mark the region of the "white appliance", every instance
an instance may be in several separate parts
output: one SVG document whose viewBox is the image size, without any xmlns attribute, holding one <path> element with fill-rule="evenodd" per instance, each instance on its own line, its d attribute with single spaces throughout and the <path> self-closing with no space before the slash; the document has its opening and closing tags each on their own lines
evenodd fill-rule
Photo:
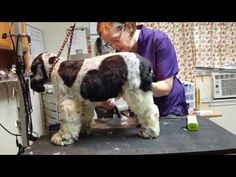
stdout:
<svg viewBox="0 0 236 177">
<path fill-rule="evenodd" d="M 236 98 L 236 73 L 217 73 L 212 73 L 213 89 L 212 95 L 213 99 L 231 98 Z"/>
<path fill-rule="evenodd" d="M 196 108 L 195 101 L 195 87 L 196 89 L 195 83 L 184 81 L 182 81 L 183 87 L 184 85 L 186 100 L 188 107 L 188 109 L 194 109 Z"/>
</svg>

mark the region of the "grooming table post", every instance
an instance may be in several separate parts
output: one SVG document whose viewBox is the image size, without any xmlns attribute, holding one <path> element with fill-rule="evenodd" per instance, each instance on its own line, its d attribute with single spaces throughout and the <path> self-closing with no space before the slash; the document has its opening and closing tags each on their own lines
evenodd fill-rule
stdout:
<svg viewBox="0 0 236 177">
<path fill-rule="evenodd" d="M 26 116 L 24 100 L 23 96 L 22 87 L 20 82 L 18 78 L 19 101 L 19 107 L 18 105 L 19 113 L 19 117 L 21 124 L 22 143 L 23 148 L 24 147 L 28 147 L 29 145 L 28 134 L 28 130 Z M 17 49 L 17 56 L 23 59 L 23 54 L 22 41 L 22 37 L 20 37 L 18 38 Z M 16 30 L 18 34 L 21 34 L 22 32 L 22 23 L 18 22 L 20 23 L 17 23 Z"/>
</svg>

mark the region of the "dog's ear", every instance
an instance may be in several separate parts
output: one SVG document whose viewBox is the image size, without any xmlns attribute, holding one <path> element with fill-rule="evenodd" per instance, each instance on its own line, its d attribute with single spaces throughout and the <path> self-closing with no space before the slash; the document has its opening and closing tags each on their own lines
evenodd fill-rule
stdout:
<svg viewBox="0 0 236 177">
<path fill-rule="evenodd" d="M 42 57 L 43 53 L 41 54 L 39 54 L 33 61 L 31 65 L 31 71 L 32 73 L 30 77 L 30 81 L 31 89 L 38 92 L 44 92 L 45 90 L 44 86 L 43 86 L 48 79 L 48 77 L 45 70 L 44 65 L 44 63 Z"/>
<path fill-rule="evenodd" d="M 31 66 L 31 72 L 34 74 L 38 73 L 37 72 L 37 68 L 43 64 L 43 62 L 42 55 L 45 53 L 42 53 L 40 54 L 34 58 L 32 63 Z"/>
</svg>

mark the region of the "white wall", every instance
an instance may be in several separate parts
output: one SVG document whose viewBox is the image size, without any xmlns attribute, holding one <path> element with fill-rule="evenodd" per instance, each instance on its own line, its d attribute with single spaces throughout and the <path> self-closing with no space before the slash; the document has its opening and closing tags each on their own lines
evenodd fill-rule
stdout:
<svg viewBox="0 0 236 177">
<path fill-rule="evenodd" d="M 236 109 L 236 100 L 231 100 L 233 101 L 226 101 L 218 102 L 214 102 L 210 104 L 210 109 L 213 109 L 211 110 L 216 111 L 221 113 L 224 115 L 221 117 L 211 118 L 209 119 L 222 127 L 226 129 L 232 133 L 236 135 L 236 118 L 234 114 L 234 113 Z"/>
<path fill-rule="evenodd" d="M 2 85 L 1 83 L 1 89 L 0 108 L 0 123 L 6 128 L 13 133 L 19 134 L 17 133 L 19 133 L 17 129 L 14 125 L 14 122 L 18 119 L 18 115 L 17 104 L 15 97 L 12 101 L 11 97 L 8 104 L 8 101 L 6 91 Z M 0 128 L 0 154 L 15 154 L 17 153 L 16 142 L 16 138 L 8 133 L 1 127 Z"/>
<path fill-rule="evenodd" d="M 28 24 L 38 28 L 44 31 L 45 50 L 49 52 L 58 53 L 64 40 L 66 36 L 66 30 L 75 22 L 36 22 L 32 23 L 26 23 Z M 77 21 L 75 28 L 84 27 L 82 28 L 87 28 L 89 27 L 89 23 L 87 22 L 82 22 L 84 23 L 78 22 Z M 67 51 L 68 49 L 66 44 L 62 54 L 61 55 L 62 57 L 66 57 L 67 55 Z"/>
</svg>

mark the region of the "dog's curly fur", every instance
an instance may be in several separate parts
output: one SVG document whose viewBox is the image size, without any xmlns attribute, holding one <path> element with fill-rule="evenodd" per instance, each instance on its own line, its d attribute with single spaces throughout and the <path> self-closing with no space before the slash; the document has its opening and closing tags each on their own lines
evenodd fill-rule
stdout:
<svg viewBox="0 0 236 177">
<path fill-rule="evenodd" d="M 137 54 L 129 52 L 120 52 L 118 53 L 108 54 L 82 60 L 66 60 L 62 58 L 57 62 L 53 68 L 51 75 L 51 81 L 54 86 L 54 91 L 60 95 L 60 105 L 61 125 L 59 131 L 51 137 L 51 142 L 60 146 L 71 144 L 77 140 L 78 140 L 79 134 L 83 131 L 88 133 L 93 119 L 95 106 L 101 102 L 113 97 L 122 96 L 129 106 L 130 108 L 138 117 L 141 128 L 139 132 L 139 135 L 144 138 L 155 138 L 159 136 L 160 129 L 159 126 L 159 111 L 153 100 L 152 85 L 152 69 L 148 60 Z M 44 84 L 48 82 L 50 77 L 50 71 L 57 58 L 55 54 L 46 52 L 38 55 L 33 61 L 31 67 L 31 71 L 32 73 L 30 81 L 31 87 L 34 91 L 41 92 L 45 92 Z"/>
</svg>

